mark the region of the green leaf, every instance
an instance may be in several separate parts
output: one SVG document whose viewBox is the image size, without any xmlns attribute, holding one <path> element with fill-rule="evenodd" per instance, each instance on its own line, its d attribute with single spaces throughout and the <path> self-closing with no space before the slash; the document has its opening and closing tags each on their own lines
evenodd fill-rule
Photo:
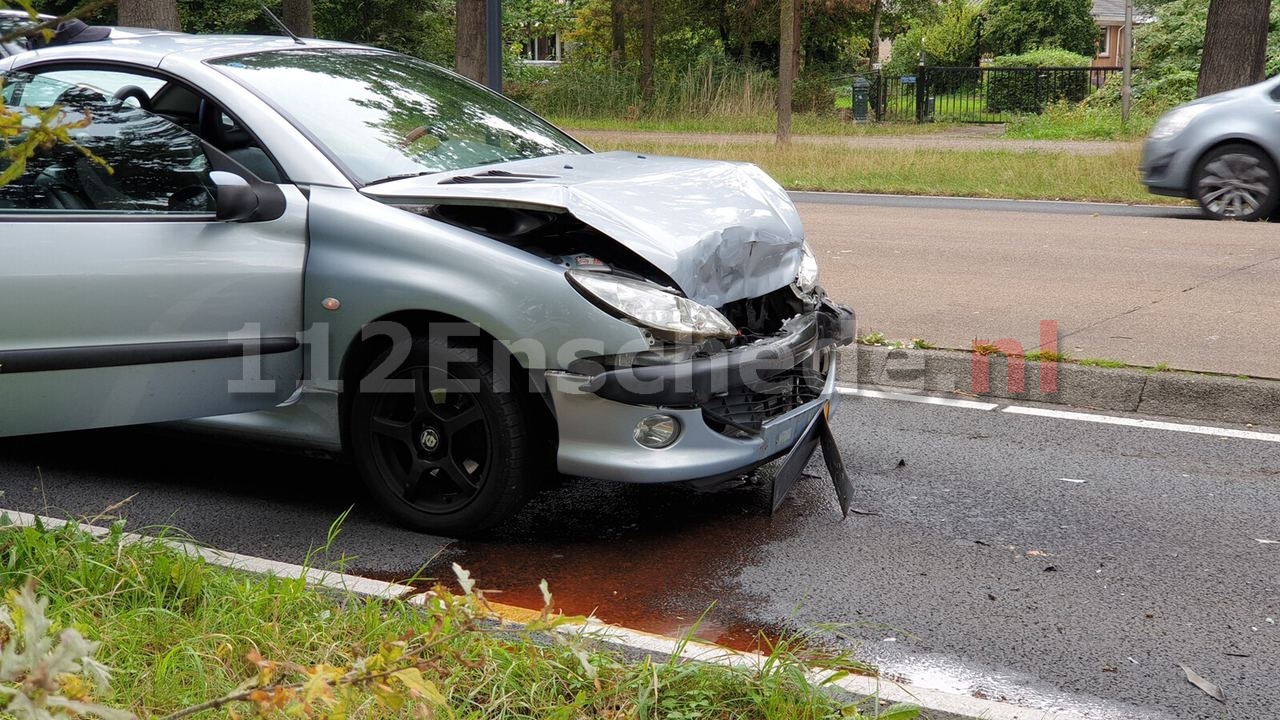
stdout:
<svg viewBox="0 0 1280 720">
<path fill-rule="evenodd" d="M 919 706 L 908 704 L 895 704 L 876 715 L 877 720 L 913 720 L 919 716 L 922 710 Z"/>
</svg>

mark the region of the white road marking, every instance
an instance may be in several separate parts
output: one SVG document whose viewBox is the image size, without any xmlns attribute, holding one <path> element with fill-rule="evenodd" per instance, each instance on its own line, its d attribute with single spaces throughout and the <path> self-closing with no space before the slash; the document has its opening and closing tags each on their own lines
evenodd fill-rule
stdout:
<svg viewBox="0 0 1280 720">
<path fill-rule="evenodd" d="M 1189 433 L 1229 438 L 1273 442 L 1280 442 L 1280 434 L 1187 424 L 1077 412 L 1020 406 L 1008 406 L 1001 410 L 1006 413 L 1115 425 Z"/>
<path fill-rule="evenodd" d="M 842 387 L 836 389 L 842 394 L 863 397 L 943 406 L 986 411 L 994 410 L 1000 406 L 996 403 L 983 402 L 954 398 L 879 391 L 862 388 Z"/>
<path fill-rule="evenodd" d="M 848 386 L 837 386 L 837 391 L 843 395 L 985 411 L 999 410 L 1005 413 L 1153 429 L 1229 438 L 1271 442 L 1280 442 L 1280 434 L 1273 433 L 1180 423 L 1024 406 L 1012 405 L 1003 407 L 998 403 L 985 402 L 929 395 L 891 392 Z M 1064 478 L 1067 482 L 1084 482 Z"/>
<path fill-rule="evenodd" d="M 1062 478 L 1060 480 L 1070 483 L 1082 484 L 1088 481 L 1084 479 Z"/>
</svg>

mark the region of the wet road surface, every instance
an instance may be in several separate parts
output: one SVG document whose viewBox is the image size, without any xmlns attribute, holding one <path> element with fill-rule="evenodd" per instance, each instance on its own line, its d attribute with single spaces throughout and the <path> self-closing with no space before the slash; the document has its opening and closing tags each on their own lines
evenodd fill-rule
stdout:
<svg viewBox="0 0 1280 720">
<path fill-rule="evenodd" d="M 1258 542 L 1280 538 L 1280 444 L 848 397 L 833 425 L 858 489 L 854 505 L 881 514 L 841 520 L 829 481 L 818 459 L 776 517 L 769 518 L 767 477 L 714 492 L 566 480 L 546 489 L 515 521 L 486 541 L 452 542 L 390 527 L 367 509 L 344 463 L 218 443 L 195 437 L 133 430 L 0 440 L 0 506 L 64 517 L 93 516 L 117 501 L 134 496 L 119 512 L 134 530 L 168 524 L 224 549 L 296 563 L 324 543 L 331 521 L 354 504 L 336 542 L 314 562 L 343 560 L 347 569 L 385 578 L 449 577 L 453 561 L 469 568 L 498 601 L 534 607 L 541 604 L 536 582 L 547 577 L 560 609 L 661 632 L 683 632 L 704 614 L 699 635 L 743 648 L 758 634 L 823 626 L 822 641 L 850 648 L 895 676 L 929 686 L 1041 707 L 1069 706 L 1102 717 L 1271 718 L 1280 702 L 1280 545 Z M 1186 682 L 1176 664 L 1182 662 L 1225 689 L 1229 700 L 1222 706 Z"/>
</svg>

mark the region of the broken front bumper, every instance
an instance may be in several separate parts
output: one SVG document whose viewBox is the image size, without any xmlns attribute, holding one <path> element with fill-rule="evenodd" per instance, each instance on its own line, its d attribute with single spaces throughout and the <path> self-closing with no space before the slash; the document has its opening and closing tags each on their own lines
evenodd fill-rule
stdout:
<svg viewBox="0 0 1280 720">
<path fill-rule="evenodd" d="M 636 483 L 655 483 L 730 476 L 748 471 L 787 453 L 802 437 L 818 413 L 833 411 L 839 399 L 836 389 L 836 347 L 852 342 L 854 331 L 853 313 L 847 309 L 827 302 L 819 310 L 791 319 L 778 336 L 709 357 L 672 364 L 615 369 L 593 375 L 551 372 L 546 376 L 559 427 L 558 467 L 561 473 Z M 674 417 L 681 426 L 677 440 L 660 449 L 644 447 L 633 438 L 638 422 L 657 413 Z"/>
</svg>

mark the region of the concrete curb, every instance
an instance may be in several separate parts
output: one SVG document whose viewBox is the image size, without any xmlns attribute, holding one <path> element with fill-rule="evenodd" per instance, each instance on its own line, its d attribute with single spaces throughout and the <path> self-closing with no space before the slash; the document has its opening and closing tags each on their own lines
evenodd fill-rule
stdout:
<svg viewBox="0 0 1280 720">
<path fill-rule="evenodd" d="M 856 345 L 842 350 L 839 367 L 840 381 L 868 388 L 967 394 L 989 399 L 1061 404 L 1104 411 L 1127 412 L 1204 421 L 1280 427 L 1280 380 L 1250 379 L 1182 372 L 1154 372 L 1137 369 L 1111 369 L 1064 363 L 1027 362 L 1000 356 L 980 357 L 966 351 L 897 349 L 888 347 Z"/>
<path fill-rule="evenodd" d="M 858 675 L 832 679 L 831 671 L 812 669 L 806 673 L 812 683 L 836 688 L 856 696 L 917 705 L 925 710 L 923 717 L 929 720 L 1089 720 L 1088 716 L 1069 711 L 1031 709 L 1016 705 Z M 305 578 L 310 585 L 386 600 L 405 598 L 409 604 L 424 605 L 427 595 L 413 587 L 218 550 L 175 539 L 153 538 L 133 533 L 123 533 L 122 543 L 157 541 L 177 551 L 202 558 L 210 564 L 246 572 L 289 579 Z M 589 633 L 597 640 L 644 654 L 681 657 L 689 660 L 738 667 L 761 667 L 767 658 L 757 653 L 743 652 L 703 642 L 671 638 L 606 624 L 588 617 L 584 623 L 561 626 L 558 631 L 571 636 Z M 110 532 L 106 528 L 0 508 L 0 518 L 15 526 L 56 528 L 72 524 L 100 539 Z M 523 608 L 488 602 L 500 622 L 523 625 L 538 617 L 538 613 Z"/>
</svg>

